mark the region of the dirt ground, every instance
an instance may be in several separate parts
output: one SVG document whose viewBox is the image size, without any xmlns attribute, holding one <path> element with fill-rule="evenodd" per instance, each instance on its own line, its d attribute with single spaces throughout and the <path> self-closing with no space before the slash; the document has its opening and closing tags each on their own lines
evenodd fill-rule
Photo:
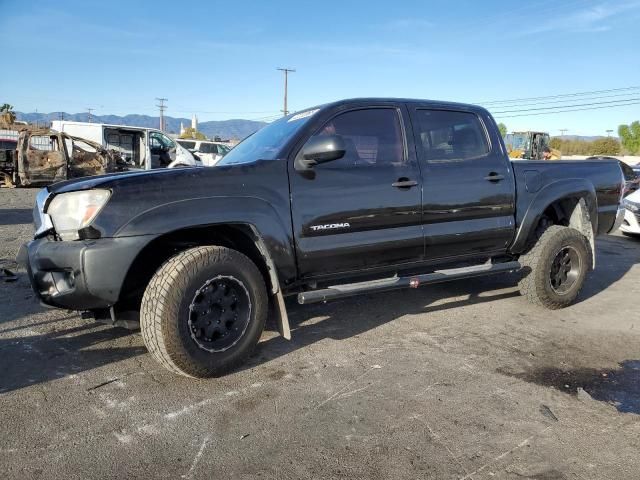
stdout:
<svg viewBox="0 0 640 480">
<path fill-rule="evenodd" d="M 15 282 L 0 282 L 0 478 L 104 478 L 375 479 L 386 478 L 489 479 L 640 479 L 640 240 L 615 235 L 598 239 L 598 263 L 576 305 L 561 311 L 549 311 L 530 305 L 517 292 L 512 274 L 309 306 L 289 305 L 294 337 L 290 343 L 267 330 L 248 366 L 219 380 L 195 381 L 165 372 L 146 352 L 139 332 L 108 328 L 80 319 L 77 313 L 45 309 L 36 303 L 23 270 Z M 35 190 L 0 190 L 0 265 L 15 271 L 13 259 L 20 244 L 29 239 Z"/>
</svg>

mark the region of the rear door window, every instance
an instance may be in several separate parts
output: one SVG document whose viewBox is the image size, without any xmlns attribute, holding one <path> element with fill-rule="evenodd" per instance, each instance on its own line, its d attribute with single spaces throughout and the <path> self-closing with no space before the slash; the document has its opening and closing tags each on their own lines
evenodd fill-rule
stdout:
<svg viewBox="0 0 640 480">
<path fill-rule="evenodd" d="M 470 160 L 486 156 L 489 152 L 489 145 L 484 127 L 477 115 L 469 112 L 439 110 L 417 109 L 416 114 L 417 121 L 416 136 L 424 158 L 429 162 L 438 162 Z"/>
</svg>

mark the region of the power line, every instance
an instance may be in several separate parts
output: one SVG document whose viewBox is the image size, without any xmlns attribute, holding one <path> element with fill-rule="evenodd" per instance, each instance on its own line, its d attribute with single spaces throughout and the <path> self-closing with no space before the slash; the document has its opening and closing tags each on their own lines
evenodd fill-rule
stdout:
<svg viewBox="0 0 640 480">
<path fill-rule="evenodd" d="M 590 101 L 599 99 L 603 99 L 623 97 L 627 97 L 637 95 L 637 92 L 627 92 L 629 93 L 616 94 L 612 95 L 594 96 L 590 96 L 582 98 L 570 98 L 558 100 L 544 101 L 527 103 L 523 103 L 517 102 L 517 104 L 511 105 L 496 105 L 495 108 L 508 108 L 518 106 L 527 106 L 544 105 L 559 104 L 572 101 Z"/>
<path fill-rule="evenodd" d="M 519 117 L 534 116 L 554 114 L 572 112 L 581 111 L 585 111 L 603 109 L 621 107 L 640 104 L 640 101 L 636 101 L 625 104 L 612 105 L 595 107 L 581 108 L 566 110 L 555 111 L 523 114 L 500 116 L 495 117 L 501 119 Z"/>
<path fill-rule="evenodd" d="M 567 105 L 544 107 L 525 109 L 507 110 L 504 111 L 492 112 L 496 114 L 509 113 L 519 113 L 531 111 L 549 110 L 553 110 L 557 109 L 578 107 L 600 105 L 609 105 L 632 101 L 640 101 L 640 97 L 632 98 L 619 100 L 615 100 L 602 102 L 596 102 L 579 104 Z"/>
<path fill-rule="evenodd" d="M 156 97 L 156 100 L 160 103 L 156 105 L 159 109 L 159 123 L 160 131 L 164 131 L 164 112 L 167 108 L 164 103 L 165 102 L 169 100 L 166 98 L 160 98 Z"/>
<path fill-rule="evenodd" d="M 284 116 L 288 115 L 287 101 L 288 87 L 288 73 L 292 72 L 296 72 L 296 70 L 295 69 L 285 68 L 277 68 L 277 70 L 284 72 L 284 107 L 283 112 Z"/>
<path fill-rule="evenodd" d="M 583 92 L 559 94 L 549 96 L 531 97 L 489 101 L 479 102 L 475 102 L 481 105 L 485 105 L 505 103 L 510 103 L 524 101 L 538 100 L 553 99 L 565 97 L 573 97 L 605 93 L 635 90 L 639 90 L 640 86 L 630 86 L 621 88 Z"/>
</svg>

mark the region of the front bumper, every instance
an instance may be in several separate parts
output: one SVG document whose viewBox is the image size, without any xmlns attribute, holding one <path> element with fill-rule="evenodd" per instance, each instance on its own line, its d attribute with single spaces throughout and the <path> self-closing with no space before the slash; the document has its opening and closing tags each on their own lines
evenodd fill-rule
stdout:
<svg viewBox="0 0 640 480">
<path fill-rule="evenodd" d="M 124 281 L 135 258 L 154 236 L 135 236 L 81 241 L 54 241 L 47 238 L 39 238 L 22 246 L 17 258 L 18 262 L 25 265 L 34 291 L 44 303 L 52 306 L 76 310 L 87 310 L 110 307 L 118 301 Z"/>
<path fill-rule="evenodd" d="M 631 210 L 625 209 L 624 219 L 620 227 L 620 230 L 627 233 L 640 234 L 640 212 L 634 214 Z"/>
</svg>

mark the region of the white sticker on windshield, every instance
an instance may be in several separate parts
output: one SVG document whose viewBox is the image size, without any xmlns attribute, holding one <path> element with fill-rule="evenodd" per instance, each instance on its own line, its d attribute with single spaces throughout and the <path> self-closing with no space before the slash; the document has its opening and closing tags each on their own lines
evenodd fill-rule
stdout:
<svg viewBox="0 0 640 480">
<path fill-rule="evenodd" d="M 295 121 L 305 118 L 309 117 L 316 113 L 319 109 L 313 109 L 296 114 L 289 119 L 288 122 L 292 122 Z"/>
</svg>

